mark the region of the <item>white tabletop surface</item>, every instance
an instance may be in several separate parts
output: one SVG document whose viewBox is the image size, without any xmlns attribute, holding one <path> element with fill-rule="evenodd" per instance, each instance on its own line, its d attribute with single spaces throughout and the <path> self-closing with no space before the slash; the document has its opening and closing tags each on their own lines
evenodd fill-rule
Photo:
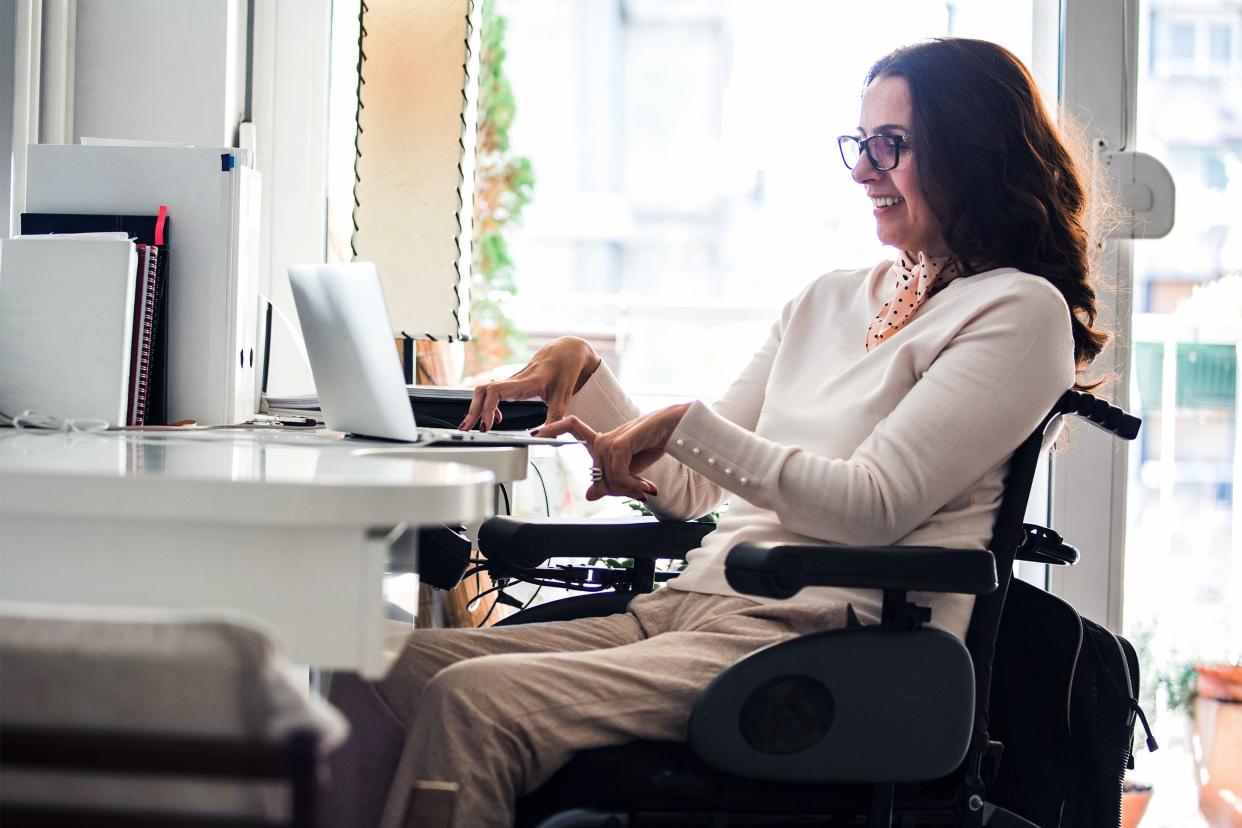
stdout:
<svg viewBox="0 0 1242 828">
<path fill-rule="evenodd" d="M 97 516 L 202 520 L 273 525 L 287 522 L 302 526 L 329 525 L 474 521 L 491 510 L 493 474 L 481 468 L 448 462 L 453 453 L 341 441 L 287 430 L 231 430 L 180 432 L 37 433 L 0 430 L 0 511 L 8 514 Z"/>
<path fill-rule="evenodd" d="M 141 431 L 63 434 L 0 430 L 0 600 L 42 604 L 234 610 L 262 622 L 295 662 L 333 669 L 355 669 L 375 678 L 386 668 L 383 576 L 395 543 L 417 544 L 416 528 L 443 524 L 477 525 L 494 511 L 494 475 L 490 469 L 446 461 L 467 456 L 481 464 L 480 449 L 445 450 L 338 439 L 312 432 L 269 429 Z M 482 449 L 497 463 L 521 464 L 510 470 L 525 473 L 525 449 Z"/>
</svg>

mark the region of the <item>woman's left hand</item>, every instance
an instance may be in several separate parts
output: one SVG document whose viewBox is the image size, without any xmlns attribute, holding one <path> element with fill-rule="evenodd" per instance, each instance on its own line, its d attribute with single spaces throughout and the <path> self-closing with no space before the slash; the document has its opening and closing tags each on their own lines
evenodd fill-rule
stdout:
<svg viewBox="0 0 1242 828">
<path fill-rule="evenodd" d="M 595 468 L 602 470 L 602 479 L 595 480 L 585 494 L 588 500 L 596 500 L 607 495 L 621 495 L 644 501 L 649 496 L 658 495 L 657 486 L 639 475 L 665 453 L 665 447 L 691 403 L 686 403 L 668 407 L 637 418 L 611 431 L 604 433 L 597 432 L 575 416 L 568 416 L 537 429 L 538 436 L 554 436 L 569 433 L 584 443 L 591 455 Z"/>
</svg>

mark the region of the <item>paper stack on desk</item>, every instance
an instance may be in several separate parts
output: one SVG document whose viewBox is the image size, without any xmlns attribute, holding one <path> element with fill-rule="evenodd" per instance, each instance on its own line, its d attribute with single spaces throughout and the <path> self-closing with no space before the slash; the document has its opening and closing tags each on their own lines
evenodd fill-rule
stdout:
<svg viewBox="0 0 1242 828">
<path fill-rule="evenodd" d="M 135 334 L 136 281 L 139 261 L 137 249 L 124 232 L 95 234 L 21 237 L 0 242 L 0 411 L 13 418 L 27 409 L 61 419 L 99 419 L 116 426 L 129 423 L 131 394 L 131 359 Z"/>
</svg>

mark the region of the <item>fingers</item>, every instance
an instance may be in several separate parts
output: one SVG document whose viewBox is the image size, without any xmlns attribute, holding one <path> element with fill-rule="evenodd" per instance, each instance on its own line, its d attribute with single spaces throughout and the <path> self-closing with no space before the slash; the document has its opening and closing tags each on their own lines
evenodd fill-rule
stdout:
<svg viewBox="0 0 1242 828">
<path fill-rule="evenodd" d="M 623 436 L 615 437 L 609 434 L 610 439 L 604 439 L 597 442 L 596 448 L 592 453 L 603 473 L 607 489 L 613 494 L 631 497 L 644 502 L 654 486 L 631 472 L 631 463 L 633 456 L 633 449 L 630 441 Z"/>
<path fill-rule="evenodd" d="M 465 417 L 458 426 L 458 430 L 468 431 L 478 422 L 481 415 L 486 392 L 486 386 L 481 385 L 474 388 L 470 405 L 467 413 Z"/>
<path fill-rule="evenodd" d="M 576 416 L 571 415 L 546 424 L 531 432 L 541 437 L 553 437 L 569 433 L 585 444 L 590 452 L 598 437 L 600 435 Z"/>
<path fill-rule="evenodd" d="M 547 418 L 545 422 L 545 426 L 555 422 L 564 418 L 569 397 L 569 393 L 558 393 L 549 396 L 553 398 L 546 400 L 548 408 Z"/>
<path fill-rule="evenodd" d="M 658 495 L 658 489 L 654 483 L 631 472 L 631 465 L 634 460 L 633 443 L 625 433 L 611 432 L 607 435 L 602 435 L 575 416 L 571 415 L 548 423 L 533 432 L 539 436 L 550 437 L 571 434 L 585 445 L 590 453 L 594 466 L 603 472 L 602 479 L 593 481 L 586 493 L 586 498 L 593 501 L 609 495 L 626 496 L 642 501 L 649 497 Z"/>
<path fill-rule="evenodd" d="M 470 406 L 465 417 L 458 426 L 459 430 L 467 431 L 478 425 L 481 431 L 487 431 L 503 419 L 498 407 L 500 401 L 521 398 L 524 394 L 524 383 L 509 381 L 493 382 L 478 386 L 474 390 Z"/>
<path fill-rule="evenodd" d="M 594 501 L 606 496 L 623 496 L 644 502 L 650 497 L 658 496 L 658 492 L 654 484 L 642 478 L 637 478 L 639 484 L 635 486 L 614 483 L 605 475 L 604 479 L 592 483 L 585 494 L 587 501 Z"/>
</svg>

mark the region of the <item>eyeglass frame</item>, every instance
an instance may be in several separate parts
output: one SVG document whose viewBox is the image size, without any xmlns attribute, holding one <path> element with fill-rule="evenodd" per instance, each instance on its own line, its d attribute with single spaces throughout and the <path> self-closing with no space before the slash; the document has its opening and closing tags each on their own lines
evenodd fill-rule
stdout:
<svg viewBox="0 0 1242 828">
<path fill-rule="evenodd" d="M 843 162 L 847 168 L 852 171 L 857 166 L 858 160 L 852 166 L 845 157 L 844 142 L 848 140 L 854 142 L 859 148 L 858 157 L 860 161 L 864 154 L 873 168 L 878 172 L 890 171 L 896 168 L 900 163 L 902 148 L 910 145 L 912 141 L 911 135 L 901 134 L 879 133 L 866 138 L 859 138 L 854 135 L 841 135 L 837 137 L 838 148 Z M 878 138 L 884 138 L 894 142 L 894 161 L 892 165 L 886 167 L 879 165 L 870 151 L 869 143 Z"/>
</svg>

